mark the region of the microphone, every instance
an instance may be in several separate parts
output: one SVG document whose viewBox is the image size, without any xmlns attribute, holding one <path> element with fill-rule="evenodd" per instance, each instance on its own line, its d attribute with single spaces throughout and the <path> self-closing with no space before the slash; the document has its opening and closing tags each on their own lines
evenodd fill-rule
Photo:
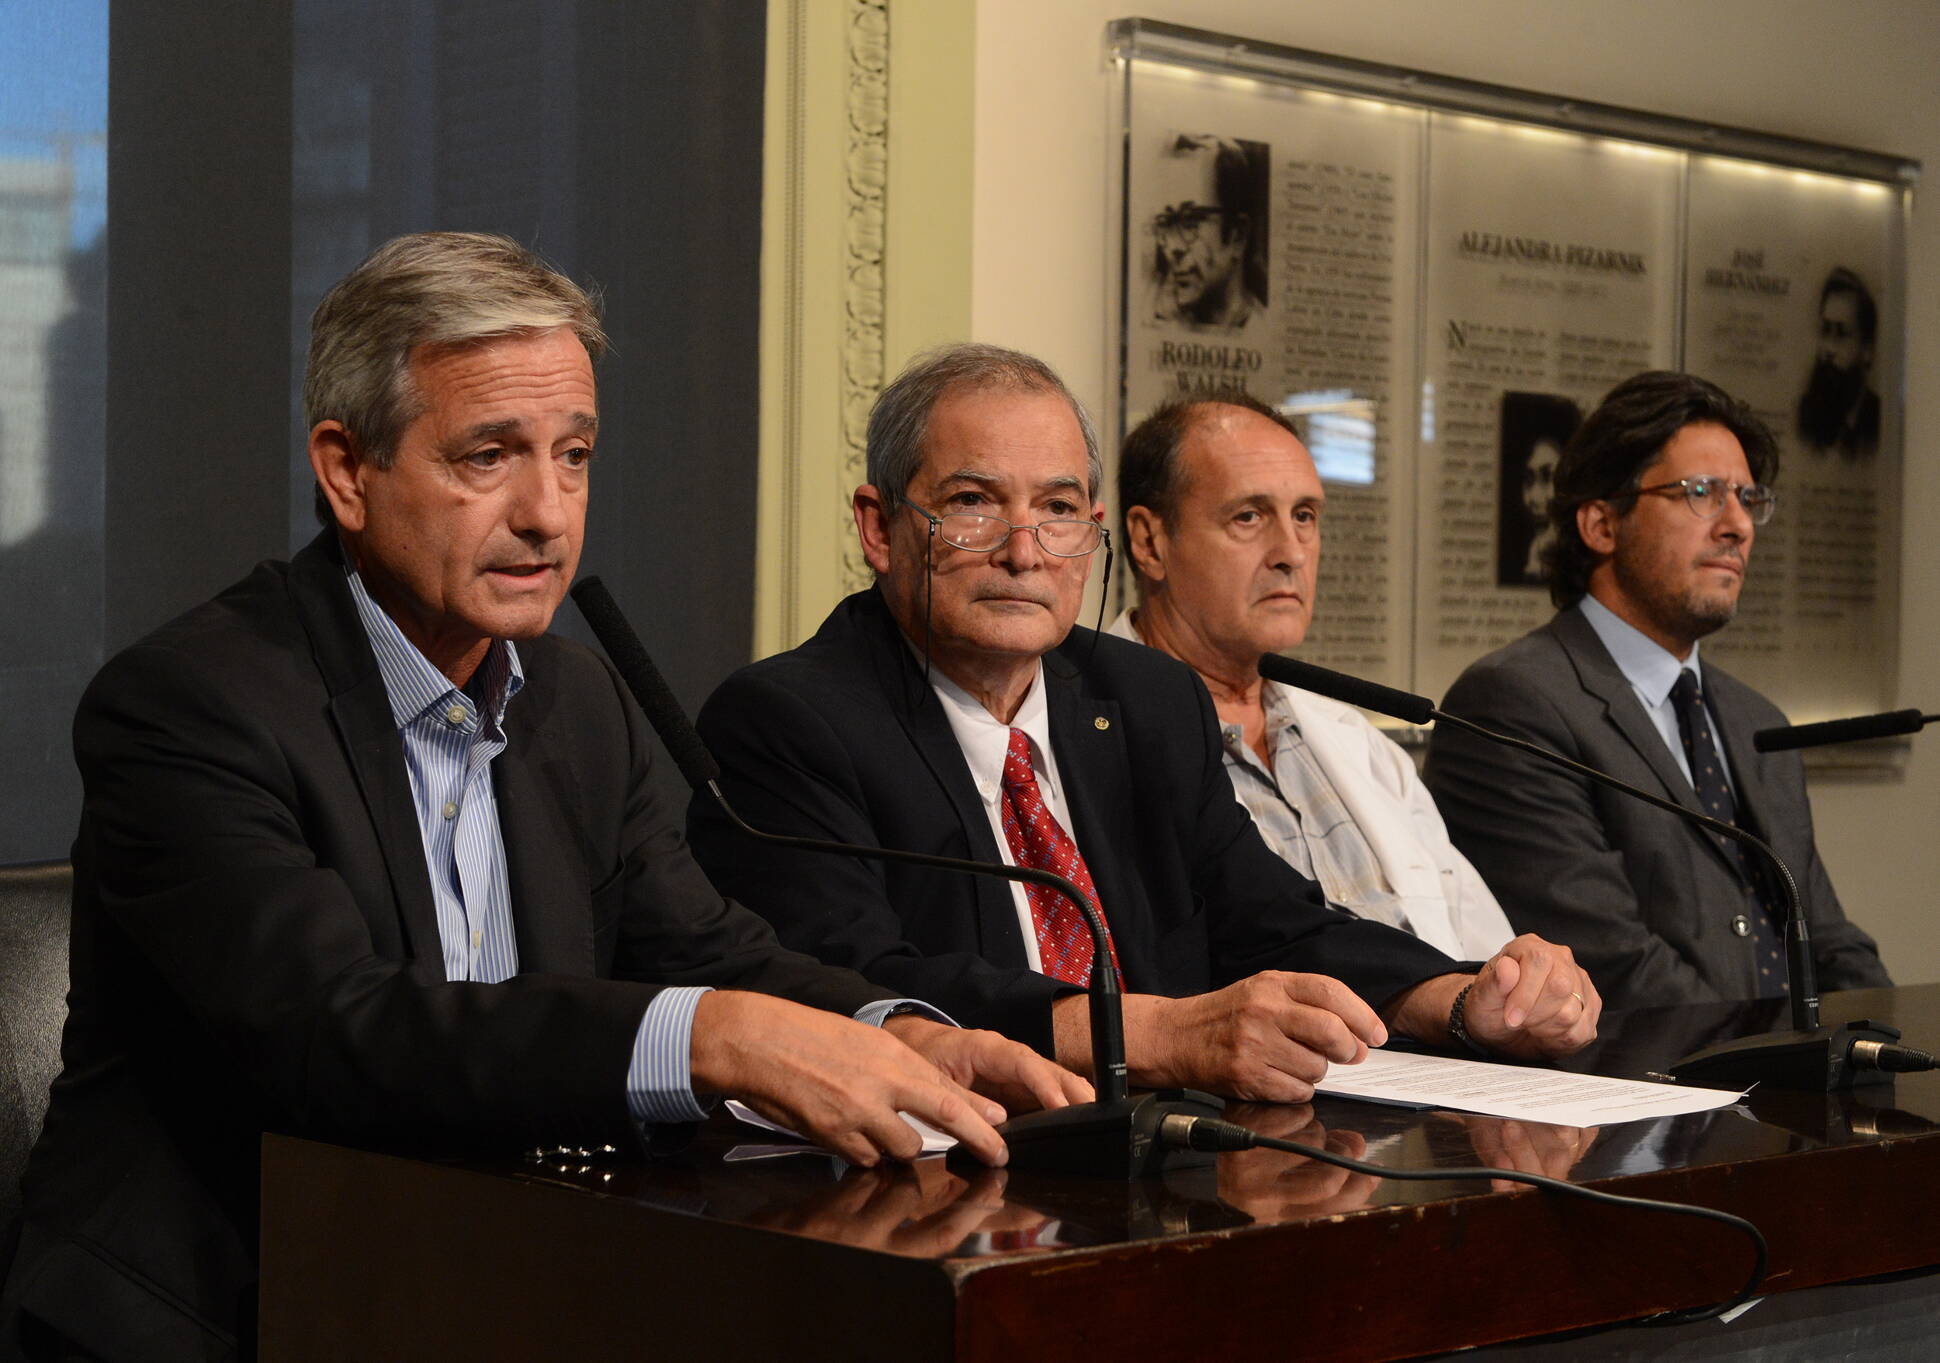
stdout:
<svg viewBox="0 0 1940 1363">
<path fill-rule="evenodd" d="M 1264 677 L 1412 723 L 1444 723 L 1526 753 L 1683 818 L 1753 849 L 1776 869 L 1786 897 L 1785 932 L 1792 1030 L 1738 1039 L 1703 1048 L 1670 1067 L 1671 1075 L 1688 1082 L 1745 1089 L 1759 1082 L 1782 1088 L 1822 1091 L 1888 1080 L 1892 1071 L 1928 1067 L 1931 1057 L 1898 1045 L 1899 1031 L 1863 1020 L 1830 1029 L 1820 1025 L 1815 963 L 1806 919 L 1792 871 L 1769 844 L 1738 826 L 1694 811 L 1525 739 L 1503 734 L 1438 708 L 1428 699 L 1269 652 L 1261 657 L 1258 668 Z"/>
<path fill-rule="evenodd" d="M 1094 955 L 1088 996 L 1096 1101 L 1014 1117 L 999 1129 L 1011 1151 L 1011 1168 L 1130 1179 L 1157 1175 L 1169 1163 L 1180 1163 L 1157 1135 L 1160 1122 L 1170 1114 L 1217 1116 L 1223 1107 L 1216 1098 L 1187 1089 L 1129 1097 L 1121 993 L 1103 920 L 1089 898 L 1067 879 L 1043 870 L 766 832 L 747 824 L 720 791 L 718 766 L 609 591 L 596 575 L 578 581 L 569 593 L 691 788 L 708 792 L 729 820 L 742 832 L 758 840 L 803 851 L 931 867 L 1046 886 L 1061 893 L 1081 911 L 1094 942 Z"/>
<path fill-rule="evenodd" d="M 1753 733 L 1753 747 L 1761 753 L 1805 748 L 1915 733 L 1928 723 L 1940 719 L 1940 715 L 1923 715 L 1917 707 L 1886 713 L 1797 725 L 1776 726 Z"/>
</svg>

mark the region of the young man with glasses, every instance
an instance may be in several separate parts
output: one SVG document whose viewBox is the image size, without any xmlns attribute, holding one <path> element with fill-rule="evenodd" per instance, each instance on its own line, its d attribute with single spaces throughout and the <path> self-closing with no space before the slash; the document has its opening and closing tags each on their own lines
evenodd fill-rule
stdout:
<svg viewBox="0 0 1940 1363">
<path fill-rule="evenodd" d="M 1755 753 L 1751 733 L 1786 721 L 1772 703 L 1699 657 L 1699 641 L 1733 619 L 1758 528 L 1774 514 L 1777 453 L 1772 435 L 1747 406 L 1703 379 L 1653 371 L 1619 384 L 1580 428 L 1557 467 L 1546 568 L 1558 614 L 1550 623 L 1468 667 L 1442 703 L 1447 711 L 1551 748 L 1698 811 L 1739 824 L 1770 842 L 1797 877 L 1814 944 L 1820 989 L 1834 990 L 1890 983 L 1872 940 L 1846 919 L 1815 847 L 1801 761 L 1796 753 Z M 1495 890 L 1514 926 L 1571 945 L 1613 1008 L 1782 995 L 1782 899 L 1762 865 L 1692 823 L 1508 749 L 1438 725 L 1425 776 L 1456 844 Z"/>
<path fill-rule="evenodd" d="M 1578 1049 L 1595 1034 L 1595 994 L 1567 951 L 1528 938 L 1508 945 L 1475 974 L 1408 934 L 1331 909 L 1316 886 L 1269 850 L 1231 793 L 1209 695 L 1188 667 L 1158 652 L 1076 626 L 1093 552 L 1104 544 L 1097 440 L 1081 407 L 1041 361 L 996 347 L 961 345 L 923 356 L 883 392 L 870 416 L 867 482 L 852 499 L 862 550 L 876 583 L 839 604 L 811 641 L 732 676 L 703 707 L 699 729 L 723 768 L 722 790 L 751 825 L 777 832 L 1056 870 L 1096 899 L 1123 982 L 1126 1043 L 1132 1082 L 1149 1087 L 1194 1086 L 1241 1098 L 1304 1102 L 1329 1061 L 1354 1062 L 1393 1031 L 1440 1043 L 1461 1037 L 1511 1055 L 1548 1056 Z M 990 877 L 808 855 L 747 839 L 704 797 L 689 809 L 694 852 L 727 891 L 771 920 L 786 945 L 854 968 L 884 988 L 914 987 L 960 1022 L 999 1030 L 1083 1073 L 1091 1056 L 1084 994 L 1094 947 L 1067 903 Z"/>
</svg>

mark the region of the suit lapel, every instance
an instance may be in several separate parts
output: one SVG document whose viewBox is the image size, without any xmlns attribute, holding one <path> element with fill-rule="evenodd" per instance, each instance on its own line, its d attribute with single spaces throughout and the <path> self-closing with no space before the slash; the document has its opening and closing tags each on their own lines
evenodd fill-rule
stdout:
<svg viewBox="0 0 1940 1363">
<path fill-rule="evenodd" d="M 1554 627 L 1557 637 L 1570 657 L 1585 690 L 1602 702 L 1607 719 L 1657 777 L 1664 794 L 1692 812 L 1703 813 L 1692 788 L 1626 679 L 1581 612 L 1571 611 L 1557 617 Z"/>
<path fill-rule="evenodd" d="M 1128 909 L 1135 888 L 1122 876 L 1121 860 L 1113 849 L 1132 846 L 1135 833 L 1119 826 L 1130 804 L 1110 800 L 1109 793 L 1134 789 L 1117 703 L 1085 694 L 1079 680 L 1060 671 L 1061 654 L 1048 656 L 1044 672 L 1051 732 L 1063 793 L 1073 823 L 1071 834 L 1094 880 L 1101 912 L 1109 924 L 1144 922 L 1148 916 Z M 1137 942 L 1114 931 L 1114 942 L 1128 982 L 1146 977 L 1145 965 Z"/>
<path fill-rule="evenodd" d="M 376 833 L 408 950 L 419 968 L 443 977 L 442 949 L 421 832 L 412 803 L 402 743 L 378 666 L 345 582 L 343 564 L 332 529 L 326 529 L 292 561 L 291 594 L 328 691 L 330 713 Z"/>
<path fill-rule="evenodd" d="M 962 831 L 971 859 L 1002 862 L 986 811 L 940 701 L 924 682 L 920 665 L 875 589 L 856 597 L 860 634 L 876 671 L 879 687 L 911 742 L 943 794 Z M 994 962 L 1021 965 L 1028 959 L 1009 882 L 990 876 L 965 876 L 973 892 L 979 953 Z"/>
<path fill-rule="evenodd" d="M 1603 702 L 1607 719 L 1652 771 L 1662 787 L 1660 793 L 1692 813 L 1705 814 L 1693 788 L 1630 685 L 1580 610 L 1569 610 L 1558 616 L 1551 627 L 1571 659 L 1585 690 Z M 1738 865 L 1725 848 L 1723 838 L 1690 823 L 1691 833 L 1709 847 L 1735 876 Z"/>
<path fill-rule="evenodd" d="M 588 913 L 561 911 L 561 906 L 588 904 L 592 886 L 576 825 L 584 823 L 576 787 L 563 761 L 552 758 L 544 723 L 552 698 L 542 686 L 526 688 L 510 702 L 506 717 L 507 747 L 491 764 L 507 865 L 510 899 L 522 973 L 552 973 L 590 978 L 596 971 L 592 918 Z"/>
</svg>

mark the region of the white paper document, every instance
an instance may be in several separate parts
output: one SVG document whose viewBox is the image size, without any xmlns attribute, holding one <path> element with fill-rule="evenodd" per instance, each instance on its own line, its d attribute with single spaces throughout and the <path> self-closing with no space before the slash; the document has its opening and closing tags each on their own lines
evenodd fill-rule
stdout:
<svg viewBox="0 0 1940 1363">
<path fill-rule="evenodd" d="M 771 1121 L 738 1100 L 728 1099 L 726 1103 L 727 1111 L 739 1121 L 762 1130 L 787 1136 L 805 1143 L 799 1146 L 787 1147 L 765 1146 L 756 1148 L 762 1155 L 800 1152 L 804 1149 L 820 1148 L 806 1144 L 806 1138 L 794 1131 Z M 904 1112 L 898 1114 L 923 1139 L 922 1154 L 930 1154 L 947 1151 L 957 1145 L 957 1139 Z M 745 1153 L 740 1158 L 756 1157 Z"/>
<path fill-rule="evenodd" d="M 1438 1108 L 1561 1125 L 1584 1127 L 1716 1109 L 1738 1101 L 1744 1094 L 1732 1091 L 1611 1078 L 1453 1058 L 1375 1050 L 1359 1065 L 1332 1064 L 1316 1089 L 1336 1096 L 1426 1108 Z"/>
</svg>

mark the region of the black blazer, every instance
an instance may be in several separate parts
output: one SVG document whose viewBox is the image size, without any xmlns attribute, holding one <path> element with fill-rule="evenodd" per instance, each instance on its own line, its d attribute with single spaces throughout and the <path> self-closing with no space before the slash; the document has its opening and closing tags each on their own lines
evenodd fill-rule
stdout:
<svg viewBox="0 0 1940 1363">
<path fill-rule="evenodd" d="M 1456 963 L 1409 935 L 1345 914 L 1265 846 L 1225 775 L 1210 696 L 1189 668 L 1157 651 L 1079 628 L 1044 661 L 1052 742 L 1079 847 L 1093 876 L 1130 991 L 1179 996 L 1207 991 L 1269 968 L 1336 975 L 1377 1006 L 1417 981 L 1457 969 Z M 723 790 L 748 822 L 765 829 L 989 861 L 1000 860 L 995 838 L 947 718 L 877 591 L 845 599 L 808 644 L 740 670 L 718 689 L 700 713 L 699 728 L 723 768 Z M 708 797 L 690 805 L 688 833 L 698 858 L 722 889 L 769 918 L 785 943 L 947 1009 L 962 1024 L 994 1028 L 1051 1054 L 1050 1004 L 1070 988 L 1030 970 L 1008 883 L 997 879 L 807 854 L 755 842 L 731 827 Z"/>
<path fill-rule="evenodd" d="M 1688 821 L 1458 729 L 1436 726 L 1424 774 L 1454 841 L 1493 889 L 1515 928 L 1571 946 L 1610 1007 L 1642 1007 L 1760 996 L 1753 938 L 1734 933 L 1733 918 L 1761 911 L 1755 892 L 1720 839 Z M 1696 794 L 1582 610 L 1571 607 L 1541 628 L 1470 666 L 1449 691 L 1442 708 L 1500 731 L 1528 739 L 1701 813 Z M 1816 849 L 1801 760 L 1796 752 L 1760 754 L 1751 745 L 1754 730 L 1785 723 L 1784 715 L 1757 693 L 1707 661 L 1703 669 L 1706 694 L 1731 771 L 1742 825 L 1769 841 L 1796 876 L 1813 937 L 1820 989 L 1834 990 L 1890 984 L 1872 940 L 1845 917 Z"/>
<path fill-rule="evenodd" d="M 507 749 L 492 763 L 522 973 L 501 985 L 445 982 L 433 900 L 404 759 L 380 674 L 348 591 L 334 535 L 327 532 L 289 564 L 263 563 L 244 581 L 112 659 L 84 695 L 74 730 L 86 801 L 77 845 L 70 1013 L 48 1118 L 23 1185 L 28 1228 L 6 1295 L 105 1358 L 221 1358 L 252 1325 L 259 1134 L 273 1128 L 355 1141 L 518 1144 L 629 1138 L 623 1084 L 639 1019 L 660 985 L 707 984 L 760 989 L 848 1013 L 885 992 L 780 948 L 766 925 L 713 890 L 687 852 L 676 822 L 651 792 L 647 740 L 614 672 L 582 647 L 550 636 L 519 644 L 528 683 L 506 711 Z"/>
</svg>

